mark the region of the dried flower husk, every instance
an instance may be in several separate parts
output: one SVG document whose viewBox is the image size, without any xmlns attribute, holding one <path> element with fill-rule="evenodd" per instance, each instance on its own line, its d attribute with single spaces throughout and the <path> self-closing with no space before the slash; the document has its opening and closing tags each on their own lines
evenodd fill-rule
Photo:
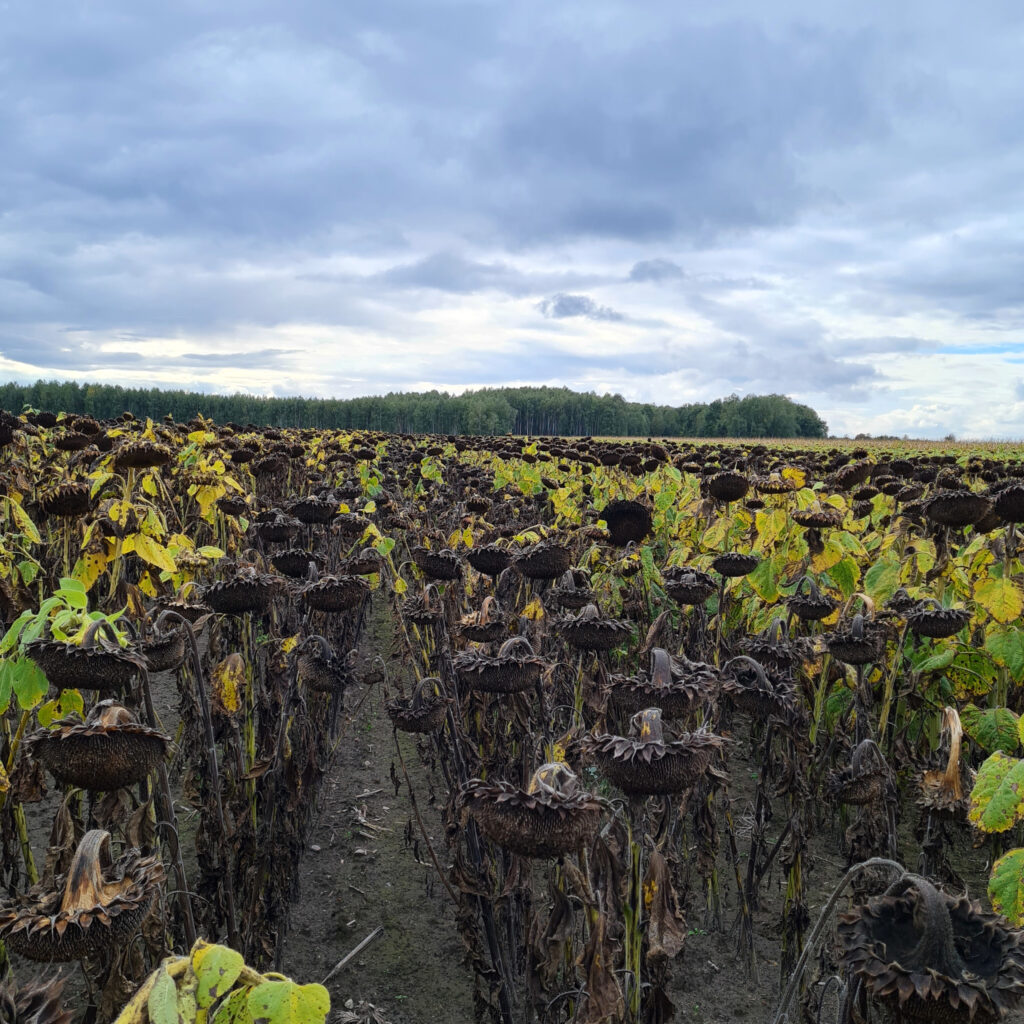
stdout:
<svg viewBox="0 0 1024 1024">
<path fill-rule="evenodd" d="M 602 617 L 596 605 L 589 604 L 576 616 L 567 616 L 554 622 L 552 628 L 554 633 L 577 649 L 591 651 L 606 651 L 616 646 L 631 635 L 630 625 L 619 620 Z"/>
<path fill-rule="evenodd" d="M 804 621 L 820 621 L 831 615 L 838 607 L 838 602 L 829 595 L 822 593 L 816 582 L 804 575 L 798 582 L 795 592 L 786 602 L 787 609 L 798 618 Z"/>
<path fill-rule="evenodd" d="M 213 611 L 209 606 L 201 602 L 192 602 L 181 599 L 166 600 L 165 598 L 158 606 L 161 611 L 173 611 L 180 615 L 194 626 L 205 616 L 209 615 Z"/>
<path fill-rule="evenodd" d="M 250 505 L 244 497 L 233 495 L 225 495 L 215 501 L 219 511 L 226 515 L 241 516 L 251 512 Z"/>
<path fill-rule="evenodd" d="M 620 500 L 611 501 L 599 514 L 599 518 L 605 521 L 607 525 L 610 543 L 616 546 L 624 546 L 631 542 L 639 543 L 649 535 L 653 522 L 651 509 L 646 505 L 636 500 Z"/>
<path fill-rule="evenodd" d="M 42 764 L 59 782 L 91 791 L 111 791 L 141 782 L 167 754 L 171 744 L 170 738 L 156 730 L 141 724 L 129 710 L 111 699 L 94 705 L 84 722 L 76 718 L 67 718 L 56 723 L 56 728 L 37 730 L 26 739 L 27 754 Z"/>
<path fill-rule="evenodd" d="M 898 616 L 904 616 L 918 606 L 918 600 L 910 596 L 905 587 L 899 587 L 885 604 L 884 606 L 887 611 L 895 612 Z"/>
<path fill-rule="evenodd" d="M 451 549 L 432 549 L 421 546 L 417 546 L 412 549 L 411 554 L 414 561 L 428 579 L 443 581 L 452 581 L 460 579 L 462 575 L 462 564 L 459 555 Z"/>
<path fill-rule="evenodd" d="M 59 689 L 70 688 L 94 689 L 100 691 L 118 690 L 130 684 L 145 665 L 142 655 L 135 649 L 118 647 L 104 642 L 98 645 L 93 641 L 94 634 L 91 630 L 81 645 L 39 638 L 25 645 L 24 652 L 43 671 L 51 685 Z"/>
<path fill-rule="evenodd" d="M 861 980 L 871 1000 L 889 1008 L 897 1021 L 961 1024 L 991 1024 L 1005 1017 L 1024 995 L 1024 945 L 1021 932 L 1010 929 L 1002 918 L 982 911 L 979 904 L 942 893 L 923 878 L 908 874 L 885 893 L 838 917 L 837 934 L 843 965 Z"/>
<path fill-rule="evenodd" d="M 320 569 L 323 564 L 323 557 L 318 554 L 299 548 L 288 548 L 273 554 L 270 559 L 272 567 L 284 575 L 294 579 L 303 579 L 308 576 L 310 563 Z"/>
<path fill-rule="evenodd" d="M 878 801 L 888 789 L 893 787 L 892 773 L 876 743 L 870 739 L 865 739 L 852 751 L 849 765 L 841 770 L 831 773 L 826 784 L 826 790 L 831 798 L 841 803 L 860 806 Z"/>
<path fill-rule="evenodd" d="M 411 622 L 419 626 L 430 626 L 435 625 L 443 621 L 445 617 L 443 600 L 435 584 L 428 584 L 422 594 L 408 600 L 404 610 L 404 617 Z"/>
<path fill-rule="evenodd" d="M 790 680 L 784 675 L 769 672 L 759 663 L 747 656 L 741 654 L 727 662 L 722 673 L 721 692 L 735 708 L 761 720 L 774 716 L 784 721 L 790 721 L 797 713 L 795 688 Z"/>
<path fill-rule="evenodd" d="M 547 595 L 549 600 L 566 609 L 581 609 L 594 602 L 595 596 L 594 592 L 590 587 L 586 573 L 579 569 L 569 569 L 560 577 L 558 585 L 552 588 Z"/>
<path fill-rule="evenodd" d="M 701 778 L 722 749 L 725 740 L 720 736 L 702 731 L 680 734 L 676 740 L 665 740 L 661 723 L 661 709 L 649 707 L 633 717 L 632 726 L 637 735 L 625 737 L 608 734 L 590 735 L 584 739 L 584 748 L 594 759 L 603 775 L 627 794 L 636 796 L 673 794 L 692 788 Z"/>
<path fill-rule="evenodd" d="M 736 552 L 726 552 L 715 557 L 711 564 L 713 570 L 723 576 L 735 578 L 745 576 L 754 570 L 760 562 L 759 558 L 753 555 Z"/>
<path fill-rule="evenodd" d="M 508 627 L 500 616 L 493 594 L 483 600 L 479 613 L 473 613 L 463 619 L 459 626 L 459 634 L 468 641 L 479 643 L 492 643 L 504 640 L 508 635 Z"/>
<path fill-rule="evenodd" d="M 509 550 L 493 543 L 473 548 L 466 552 L 466 560 L 476 571 L 488 576 L 496 577 L 512 563 L 512 554 Z"/>
<path fill-rule="evenodd" d="M 845 490 L 851 490 L 865 483 L 870 475 L 873 467 L 871 463 L 865 460 L 860 460 L 843 466 L 837 470 L 831 479 L 832 485 L 838 489 Z"/>
<path fill-rule="evenodd" d="M 742 474 L 731 471 L 723 471 L 714 474 L 706 480 L 706 487 L 711 496 L 721 501 L 730 502 L 736 501 L 745 497 L 750 487 L 750 481 Z"/>
<path fill-rule="evenodd" d="M 765 476 L 755 477 L 753 482 L 755 490 L 761 494 L 775 495 L 789 493 L 796 490 L 795 482 L 785 478 L 779 473 L 773 473 Z"/>
<path fill-rule="evenodd" d="M 571 553 L 569 548 L 555 540 L 549 538 L 524 549 L 515 560 L 514 565 L 523 576 L 534 579 L 557 579 L 569 569 L 571 564 Z"/>
<path fill-rule="evenodd" d="M 919 484 L 911 484 L 900 487 L 895 493 L 896 502 L 903 504 L 914 502 L 921 498 L 924 493 L 924 487 Z"/>
<path fill-rule="evenodd" d="M 989 492 L 993 500 L 993 511 L 1004 523 L 1024 523 L 1024 484 L 1018 481 L 1009 483 L 995 492 Z"/>
<path fill-rule="evenodd" d="M 318 635 L 311 635 L 304 639 L 298 652 L 297 670 L 299 680 L 311 690 L 323 693 L 341 694 L 352 680 L 348 659 L 337 656 L 326 639 Z"/>
<path fill-rule="evenodd" d="M 939 602 L 932 598 L 928 598 L 917 603 L 915 607 L 905 612 L 905 617 L 908 625 L 913 632 L 919 635 L 937 639 L 947 638 L 956 634 L 970 621 L 971 614 L 967 609 L 943 608 Z"/>
<path fill-rule="evenodd" d="M 499 693 L 521 692 L 536 686 L 546 663 L 539 656 L 535 655 L 528 640 L 520 635 L 505 641 L 497 656 L 489 656 L 477 651 L 464 652 L 454 659 L 454 667 L 461 681 L 472 689 L 484 692 Z"/>
<path fill-rule="evenodd" d="M 326 524 L 332 522 L 338 512 L 338 503 L 330 500 L 312 495 L 308 495 L 292 501 L 287 508 L 288 513 L 304 524 L 311 525 Z"/>
<path fill-rule="evenodd" d="M 61 434 L 54 439 L 54 446 L 59 450 L 67 452 L 74 452 L 81 451 L 93 443 L 93 438 L 91 434 L 73 431 L 68 431 Z"/>
<path fill-rule="evenodd" d="M 863 615 L 857 614 L 848 629 L 838 629 L 824 637 L 828 650 L 837 659 L 851 665 L 861 665 L 869 663 L 877 663 L 884 659 L 886 642 L 888 634 L 885 624 L 873 619 L 865 619 Z"/>
<path fill-rule="evenodd" d="M 143 856 L 138 849 L 128 849 L 116 863 L 112 863 L 109 832 L 101 830 L 86 832 L 77 849 L 67 876 L 58 876 L 52 884 L 41 883 L 22 896 L 0 904 L 0 939 L 12 950 L 32 960 L 44 962 L 63 962 L 97 956 L 105 951 L 121 948 L 141 924 L 150 907 L 164 876 L 163 866 L 157 856 Z"/>
<path fill-rule="evenodd" d="M 968 491 L 958 490 L 951 490 L 938 492 L 925 502 L 924 512 L 928 519 L 940 525 L 955 528 L 960 528 L 972 525 L 982 520 L 992 507 L 990 500 L 985 496 Z"/>
<path fill-rule="evenodd" d="M 602 806 L 598 799 L 581 788 L 576 777 L 564 763 L 549 763 L 537 769 L 528 788 L 524 790 L 507 782 L 485 782 L 479 779 L 470 780 L 459 793 L 458 805 L 475 820 L 486 837 L 516 854 L 533 858 L 560 857 L 587 847 L 595 836 L 600 822 Z"/>
<path fill-rule="evenodd" d="M 770 671 L 781 674 L 790 673 L 799 665 L 811 657 L 812 649 L 810 641 L 804 637 L 791 638 L 783 634 L 784 623 L 781 618 L 776 618 L 762 634 L 742 637 L 737 646 L 745 654 L 757 661 Z"/>
<path fill-rule="evenodd" d="M 273 454 L 251 461 L 251 471 L 255 477 L 267 477 L 285 473 L 287 471 L 288 463 L 286 458 L 279 454 Z"/>
<path fill-rule="evenodd" d="M 699 708 L 707 707 L 715 698 L 720 681 L 719 673 L 714 667 L 702 662 L 693 662 L 684 657 L 673 657 L 663 648 L 655 648 L 651 651 L 649 671 L 632 677 L 613 676 L 610 698 L 618 713 L 631 716 L 647 708 L 659 707 L 665 720 L 683 718 Z"/>
<path fill-rule="evenodd" d="M 426 677 L 418 683 L 410 699 L 396 698 L 385 702 L 385 709 L 395 728 L 404 732 L 423 734 L 435 732 L 444 724 L 448 708 L 454 702 L 445 693 L 440 679 L 433 677 Z"/>
<path fill-rule="evenodd" d="M 345 575 L 366 576 L 377 574 L 383 570 L 384 560 L 378 551 L 371 546 L 338 562 L 338 572 Z"/>
<path fill-rule="evenodd" d="M 271 602 L 284 583 L 281 578 L 259 572 L 251 566 L 246 566 L 239 569 L 229 578 L 207 585 L 202 592 L 204 602 L 214 611 L 219 613 L 240 615 L 252 612 L 265 612 L 269 607 Z"/>
<path fill-rule="evenodd" d="M 273 510 L 269 512 L 261 513 L 251 525 L 250 530 L 265 543 L 287 543 L 297 534 L 302 525 L 297 518 L 277 510 Z"/>
<path fill-rule="evenodd" d="M 831 506 L 819 503 L 815 506 L 800 510 L 791 511 L 791 518 L 800 526 L 819 530 L 823 529 L 841 527 L 843 520 L 843 515 L 841 511 Z"/>
<path fill-rule="evenodd" d="M 690 567 L 668 567 L 663 572 L 666 593 L 680 605 L 689 606 L 702 605 L 717 591 L 717 585 L 714 579 L 709 573 Z"/>
<path fill-rule="evenodd" d="M 79 518 L 88 514 L 91 506 L 91 488 L 86 482 L 71 481 L 57 484 L 39 498 L 40 509 L 48 516 L 68 518 Z"/>
<path fill-rule="evenodd" d="M 300 592 L 303 603 L 310 609 L 321 612 L 338 613 L 345 612 L 358 606 L 370 595 L 370 585 L 363 577 L 351 575 L 325 575 L 305 585 Z"/>
<path fill-rule="evenodd" d="M 950 748 L 945 769 L 923 771 L 919 781 L 918 805 L 926 811 L 942 818 L 965 820 L 970 792 L 973 787 L 974 774 L 967 765 L 961 765 L 960 758 L 963 731 L 958 712 L 952 706 L 945 706 L 943 717 L 944 728 L 950 734 Z"/>
<path fill-rule="evenodd" d="M 178 625 L 142 638 L 137 644 L 145 661 L 148 671 L 152 673 L 176 670 L 183 663 L 186 656 L 186 633 L 183 626 Z"/>
<path fill-rule="evenodd" d="M 119 446 L 114 454 L 114 465 L 118 470 L 129 469 L 144 469 L 160 467 L 169 463 L 173 457 L 173 451 L 167 446 L 143 440 L 127 441 Z"/>
<path fill-rule="evenodd" d="M 341 534 L 349 537 L 362 536 L 371 524 L 369 519 L 358 513 L 349 512 L 336 514 L 332 521 L 332 527 Z"/>
<path fill-rule="evenodd" d="M 9 985 L 0 985 L 0 1020 L 5 1024 L 72 1024 L 72 1013 L 64 1009 L 63 990 L 66 979 L 58 976 L 48 981 L 34 980 L 27 985 L 16 987 Z"/>
</svg>

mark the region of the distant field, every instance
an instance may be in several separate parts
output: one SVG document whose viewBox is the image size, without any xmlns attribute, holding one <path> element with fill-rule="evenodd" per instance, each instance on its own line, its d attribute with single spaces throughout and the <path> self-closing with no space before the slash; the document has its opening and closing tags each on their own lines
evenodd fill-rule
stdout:
<svg viewBox="0 0 1024 1024">
<path fill-rule="evenodd" d="M 944 453 L 962 455 L 981 453 L 1003 456 L 1018 454 L 1024 457 L 1024 441 L 1007 441 L 971 440 L 953 441 L 921 439 L 854 439 L 848 438 L 800 439 L 654 437 L 653 440 L 706 446 L 763 444 L 774 448 L 807 450 L 864 448 L 869 451 L 898 452 L 906 454 L 925 453 Z M 648 441 L 647 437 L 626 437 L 600 436 L 595 440 L 610 442 L 625 442 Z"/>
</svg>

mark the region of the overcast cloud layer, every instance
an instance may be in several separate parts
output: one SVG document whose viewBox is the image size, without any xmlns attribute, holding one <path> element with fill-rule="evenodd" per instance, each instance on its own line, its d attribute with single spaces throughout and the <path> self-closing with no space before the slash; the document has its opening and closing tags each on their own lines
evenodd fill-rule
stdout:
<svg viewBox="0 0 1024 1024">
<path fill-rule="evenodd" d="M 730 0 L 700 5 L 667 0 L 373 0 L 140 4 L 135 0 L 5 3 L 0 45 L 0 379 L 50 377 L 260 393 L 350 396 L 390 390 L 547 383 L 673 404 L 737 393 L 780 391 L 817 408 L 834 432 L 1024 438 L 1024 7 L 1018 2 Z"/>
</svg>

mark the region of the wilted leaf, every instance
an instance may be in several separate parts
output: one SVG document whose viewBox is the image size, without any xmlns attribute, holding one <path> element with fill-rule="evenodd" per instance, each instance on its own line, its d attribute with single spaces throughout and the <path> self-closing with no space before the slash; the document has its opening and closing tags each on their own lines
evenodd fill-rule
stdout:
<svg viewBox="0 0 1024 1024">
<path fill-rule="evenodd" d="M 240 706 L 239 694 L 246 681 L 246 666 L 243 656 L 237 652 L 229 655 L 214 668 L 211 679 L 215 701 L 224 712 L 235 713 Z"/>
<path fill-rule="evenodd" d="M 132 543 L 130 548 L 141 558 L 147 562 L 165 571 L 172 573 L 177 572 L 177 565 L 165 547 L 153 538 L 143 534 L 136 534 L 129 538 Z M 126 541 L 124 550 L 129 551 L 129 545 Z"/>
<path fill-rule="evenodd" d="M 76 689 L 64 689 L 57 699 L 49 701 L 40 706 L 37 712 L 37 718 L 41 726 L 47 728 L 55 721 L 66 717 L 75 712 L 84 718 L 84 702 L 81 693 Z"/>
<path fill-rule="evenodd" d="M 176 984 L 163 965 L 159 970 L 155 983 L 150 993 L 147 1005 L 147 1010 L 151 1024 L 179 1024 L 178 1008 L 178 994 Z"/>
<path fill-rule="evenodd" d="M 1012 827 L 1024 810 L 1024 762 L 998 751 L 989 757 L 980 768 L 970 799 L 968 819 L 982 831 L 992 833 L 1005 831 Z"/>
<path fill-rule="evenodd" d="M 1008 623 L 1018 619 L 1024 609 L 1024 600 L 1019 589 L 1011 578 L 989 579 L 975 586 L 974 600 L 991 615 L 998 623 Z"/>
<path fill-rule="evenodd" d="M 314 1024 L 323 1024 L 330 1009 L 330 999 L 327 991 L 323 986 L 316 984 L 299 985 L 289 980 L 264 981 L 251 990 L 248 997 L 248 1008 L 255 1024 Z"/>
<path fill-rule="evenodd" d="M 21 710 L 29 711 L 36 707 L 45 696 L 49 688 L 49 683 L 44 673 L 33 661 L 26 657 L 20 656 L 4 662 L 4 666 L 10 666 L 10 683 Z"/>
<path fill-rule="evenodd" d="M 1013 628 L 1004 628 L 998 630 L 994 630 L 986 637 L 985 649 L 997 664 L 1008 669 L 1015 682 L 1020 682 L 1024 677 L 1024 630 Z"/>
<path fill-rule="evenodd" d="M 785 479 L 792 482 L 797 489 L 802 489 L 806 483 L 806 475 L 805 471 L 796 467 L 789 466 L 782 469 L 781 476 Z"/>
<path fill-rule="evenodd" d="M 823 550 L 812 557 L 811 566 L 816 575 L 830 570 L 840 562 L 845 557 L 845 550 L 835 535 L 831 535 L 825 542 Z"/>
<path fill-rule="evenodd" d="M 900 560 L 887 554 L 874 563 L 866 572 L 864 578 L 864 587 L 869 596 L 878 606 L 891 598 L 900 584 Z"/>
<path fill-rule="evenodd" d="M 19 502 L 5 496 L 2 499 L 11 515 L 18 532 L 23 534 L 34 544 L 40 544 L 42 540 L 37 527 Z"/>
<path fill-rule="evenodd" d="M 839 588 L 844 598 L 849 599 L 856 590 L 860 576 L 860 570 L 856 562 L 851 556 L 847 555 L 829 570 L 829 574 Z"/>
<path fill-rule="evenodd" d="M 1024 849 L 1017 848 L 1011 851 L 997 860 L 993 866 L 988 886 L 989 899 L 994 910 L 1008 919 L 1016 927 L 1024 926 Z"/>
<path fill-rule="evenodd" d="M 1008 753 L 1016 750 L 1018 746 L 1018 719 L 1014 713 L 1005 708 L 995 708 L 981 709 L 973 705 L 968 705 L 960 713 L 961 720 L 967 735 L 978 743 L 988 752 L 1003 751 Z"/>
<path fill-rule="evenodd" d="M 757 595 L 762 601 L 770 603 L 775 602 L 779 596 L 772 559 L 761 559 L 757 566 L 746 578 Z"/>
<path fill-rule="evenodd" d="M 210 1024 L 252 1024 L 252 1018 L 249 1012 L 247 1002 L 249 989 L 242 988 L 231 993 L 218 1007 L 212 1019 Z"/>
<path fill-rule="evenodd" d="M 210 1007 L 219 998 L 227 993 L 241 974 L 244 963 L 243 957 L 236 951 L 224 946 L 211 944 L 199 941 L 193 949 L 191 956 L 193 969 L 196 975 L 198 983 L 196 997 L 199 1009 Z"/>
<path fill-rule="evenodd" d="M 38 575 L 39 567 L 37 563 L 26 560 L 19 561 L 16 567 L 21 578 L 26 585 L 30 585 Z"/>
<path fill-rule="evenodd" d="M 923 673 L 930 672 L 942 671 L 948 668 L 953 662 L 956 656 L 956 650 L 953 648 L 945 648 L 931 655 L 917 666 L 918 671 Z"/>
</svg>

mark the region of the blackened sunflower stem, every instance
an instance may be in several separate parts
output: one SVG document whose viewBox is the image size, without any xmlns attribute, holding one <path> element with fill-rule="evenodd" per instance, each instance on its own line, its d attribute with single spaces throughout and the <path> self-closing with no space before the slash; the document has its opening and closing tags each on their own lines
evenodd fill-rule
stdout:
<svg viewBox="0 0 1024 1024">
<path fill-rule="evenodd" d="M 878 728 L 878 735 L 879 743 L 884 742 L 885 734 L 887 728 L 895 692 L 896 680 L 902 666 L 904 658 L 904 647 L 909 630 L 909 624 L 905 624 L 901 633 L 895 651 L 893 662 L 885 682 Z"/>
<path fill-rule="evenodd" d="M 231 846 L 223 809 L 221 781 L 209 698 L 206 687 L 198 645 L 192 624 L 178 612 L 167 610 L 158 616 L 155 628 L 159 631 L 164 622 L 177 620 L 185 632 L 188 643 L 192 672 L 203 718 L 205 749 L 207 765 L 208 783 L 213 791 L 214 804 L 224 857 L 227 861 L 223 879 L 229 939 L 233 948 L 241 949 L 241 942 L 237 922 L 232 879 L 233 871 L 230 861 Z"/>
<path fill-rule="evenodd" d="M 177 824 L 165 760 L 161 758 L 157 763 L 157 788 L 155 793 L 158 824 L 163 824 L 169 851 L 174 868 L 179 904 L 182 915 L 186 938 L 190 946 L 194 944 L 197 936 L 186 873 L 180 845 Z M 158 722 L 153 703 L 148 670 L 144 666 L 139 673 L 147 722 L 150 728 L 158 729 Z"/>
<path fill-rule="evenodd" d="M 728 581 L 728 577 L 722 575 L 719 582 L 718 595 L 718 604 L 716 620 L 715 663 L 716 668 L 721 666 L 721 656 L 724 627 L 724 619 L 726 595 L 726 590 Z"/>
<path fill-rule="evenodd" d="M 437 644 L 439 674 L 446 691 L 454 696 L 453 704 L 448 707 L 447 720 L 451 751 L 460 788 L 465 787 L 470 778 L 460 744 L 460 736 L 453 707 L 458 707 L 459 699 L 458 679 L 451 653 L 451 643 L 446 620 L 443 615 L 432 628 Z M 497 993 L 502 1024 L 515 1024 L 511 995 L 511 974 L 499 940 L 492 900 L 478 892 L 475 897 L 493 970 L 498 980 Z M 478 880 L 486 878 L 481 844 L 476 822 L 471 819 L 466 823 L 465 832 L 468 851 Z"/>
</svg>

